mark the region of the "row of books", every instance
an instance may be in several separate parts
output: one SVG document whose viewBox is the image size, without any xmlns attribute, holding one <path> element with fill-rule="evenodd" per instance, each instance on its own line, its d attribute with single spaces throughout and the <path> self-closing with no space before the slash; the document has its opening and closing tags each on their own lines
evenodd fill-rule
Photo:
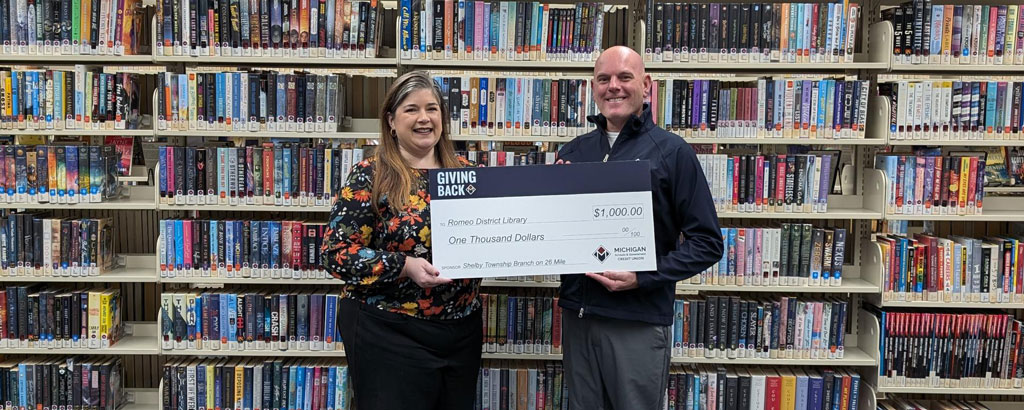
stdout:
<svg viewBox="0 0 1024 410">
<path fill-rule="evenodd" d="M 709 4 L 665 3 L 648 0 L 645 15 L 645 60 L 656 62 L 759 62 L 826 63 L 853 62 L 861 7 L 855 3 L 713 3 Z"/>
<path fill-rule="evenodd" d="M 881 316 L 881 332 L 878 386 L 970 388 L 1005 389 L 1020 388 L 1024 371 L 1024 336 L 1021 321 L 1007 314 L 900 312 L 882 311 Z"/>
<path fill-rule="evenodd" d="M 311 2 L 267 1 L 167 0 L 157 7 L 155 55 L 171 56 L 250 56 L 320 58 L 376 58 L 381 51 L 383 32 L 383 7 L 376 2 L 345 0 L 324 0 Z"/>
<path fill-rule="evenodd" d="M 784 409 L 829 410 L 857 410 L 860 402 L 860 376 L 855 370 L 841 369 L 777 368 L 730 368 L 695 365 L 670 369 L 669 380 L 664 409 L 742 409 L 759 410 Z"/>
<path fill-rule="evenodd" d="M 121 292 L 116 289 L 75 290 L 46 287 L 35 284 L 26 286 L 9 286 L 0 290 L 0 348 L 48 348 L 52 349 L 73 348 L 109 348 L 125 335 L 121 319 Z"/>
<path fill-rule="evenodd" d="M 984 192 L 985 159 L 972 155 L 955 156 L 886 154 L 877 156 L 875 160 L 875 168 L 884 171 L 886 187 L 885 213 L 891 215 L 973 215 L 982 213 Z"/>
<path fill-rule="evenodd" d="M 401 59 L 472 60 L 497 61 L 594 61 L 602 49 L 605 6 L 599 2 L 578 2 L 573 5 L 550 4 L 533 1 L 402 0 L 400 4 L 399 41 Z"/>
<path fill-rule="evenodd" d="M 1022 81 L 989 81 L 937 79 L 933 80 L 908 80 L 879 83 L 879 94 L 891 102 L 888 121 L 891 138 L 899 140 L 938 140 L 1021 139 L 1024 132 L 1024 119 L 1020 109 L 1024 85 Z"/>
<path fill-rule="evenodd" d="M 673 78 L 654 78 L 650 92 L 651 109 L 659 126 L 687 137 L 723 137 L 833 139 L 864 138 L 870 82 L 853 77 L 831 78 L 764 77 L 755 81 L 700 80 Z"/>
<path fill-rule="evenodd" d="M 895 33 L 893 54 L 899 64 L 974 64 L 1019 65 L 1024 64 L 1024 16 L 1020 16 L 1020 7 L 1016 4 L 1003 5 L 933 4 L 931 0 L 913 0 L 882 11 L 882 18 L 893 23 Z"/>
<path fill-rule="evenodd" d="M 473 409 L 478 410 L 490 410 L 567 409 L 569 400 L 568 387 L 561 363 L 555 362 L 524 366 L 511 364 L 505 361 L 484 361 L 479 371 L 476 384 L 476 396 Z"/>
<path fill-rule="evenodd" d="M 84 130 L 96 129 L 111 130 L 138 129 L 140 124 L 141 75 L 133 73 L 106 73 L 76 65 L 74 69 L 60 70 L 44 70 L 0 69 L 0 129 L 45 130 L 79 129 Z"/>
<path fill-rule="evenodd" d="M 344 94 L 344 74 L 316 74 L 299 71 L 287 72 L 254 70 L 250 71 L 167 73 L 157 76 L 157 130 L 277 131 L 302 132 L 333 132 L 338 130 L 339 117 L 343 112 L 339 97 Z"/>
<path fill-rule="evenodd" d="M 363 160 L 363 150 L 359 148 L 332 148 L 332 146 L 284 143 L 265 143 L 260 146 L 228 147 L 159 147 L 159 173 L 158 190 L 161 204 L 279 205 L 284 206 L 330 206 L 334 197 L 341 193 L 352 166 Z"/>
<path fill-rule="evenodd" d="M 350 392 L 351 385 L 347 366 L 341 362 L 321 359 L 262 359 L 240 358 L 202 359 L 182 358 L 169 361 L 162 366 L 161 379 L 162 389 L 161 410 L 196 409 L 247 409 L 346 410 L 352 408 Z"/>
<path fill-rule="evenodd" d="M 875 238 L 881 252 L 883 300 L 916 301 L 1014 303 L 1024 303 L 1024 240 L 1018 237 L 987 237 L 982 239 L 959 236 L 939 237 L 928 234 L 918 234 L 913 236 L 880 235 Z"/>
<path fill-rule="evenodd" d="M 116 410 L 126 402 L 123 386 L 124 373 L 123 360 L 118 357 L 70 357 L 40 356 L 11 358 L 0 361 L 0 402 L 4 403 L 5 408 L 18 409 L 72 408 L 79 409 Z"/>
<path fill-rule="evenodd" d="M 165 350 L 280 351 L 343 351 L 337 326 L 339 296 L 334 294 L 302 292 L 287 292 L 283 293 L 265 292 L 224 293 L 218 292 L 184 293 L 165 292 L 160 298 L 161 347 Z"/>
<path fill-rule="evenodd" d="M 884 400 L 879 400 L 876 409 L 879 410 L 991 410 L 991 407 L 981 402 L 957 400 L 937 400 L 909 399 L 898 397 L 888 397 Z"/>
<path fill-rule="evenodd" d="M 847 302 L 833 299 L 825 300 L 801 300 L 796 297 L 765 298 L 757 300 L 742 299 L 738 296 L 707 296 L 702 299 L 677 299 L 674 304 L 673 342 L 672 355 L 678 357 L 743 358 L 830 359 L 843 358 L 845 333 L 848 320 Z"/>
<path fill-rule="evenodd" d="M 450 134 L 457 135 L 531 136 L 578 136 L 591 130 L 595 127 L 585 118 L 598 112 L 593 101 L 590 80 L 579 78 L 435 76 L 434 80 L 441 89 L 442 96 L 450 109 Z"/>
<path fill-rule="evenodd" d="M 0 2 L 0 39 L 3 45 L 3 55 L 67 55 L 78 54 L 121 55 L 136 54 L 140 52 L 140 43 L 144 34 L 143 25 L 149 23 L 140 0 L 44 0 L 34 1 L 6 0 Z"/>
<path fill-rule="evenodd" d="M 792 154 L 762 155 L 697 154 L 717 210 L 721 212 L 777 212 L 822 213 L 829 211 L 827 205 L 833 174 L 832 155 Z"/>
<path fill-rule="evenodd" d="M 66 203 L 101 202 L 118 198 L 122 190 L 117 179 L 122 160 L 121 155 L 114 146 L 40 145 L 31 146 L 19 145 L 5 145 L 0 150 L 0 203 Z"/>
<path fill-rule="evenodd" d="M 683 283 L 713 285 L 774 286 L 841 286 L 847 243 L 847 230 L 842 228 L 817 228 L 809 224 L 783 223 L 778 227 L 771 228 L 755 227 L 731 227 L 721 228 L 725 251 L 719 262 Z"/>
<path fill-rule="evenodd" d="M 544 295 L 520 295 L 509 292 L 502 293 L 481 293 L 484 338 L 483 352 L 490 353 L 558 354 L 562 352 L 561 335 L 561 309 L 558 305 L 558 298 Z"/>
<path fill-rule="evenodd" d="M 457 154 L 478 165 L 487 166 L 510 166 L 544 164 L 553 164 L 556 159 L 557 153 L 549 151 L 525 150 L 516 149 L 506 146 L 507 151 L 497 151 L 493 150 L 487 151 L 482 150 L 456 151 Z"/>
<path fill-rule="evenodd" d="M 157 248 L 160 277 L 211 277 L 323 279 L 329 276 L 322 267 L 321 244 L 326 224 L 322 222 L 238 220 L 194 220 L 168 219 L 159 221 L 159 240 Z"/>
<path fill-rule="evenodd" d="M 47 276 L 95 276 L 113 269 L 115 264 L 113 222 L 111 218 L 89 218 L 77 219 L 52 217 L 45 213 L 11 213 L 4 217 L 0 217 L 0 272 L 5 276 L 30 276 L 34 277 Z"/>
</svg>

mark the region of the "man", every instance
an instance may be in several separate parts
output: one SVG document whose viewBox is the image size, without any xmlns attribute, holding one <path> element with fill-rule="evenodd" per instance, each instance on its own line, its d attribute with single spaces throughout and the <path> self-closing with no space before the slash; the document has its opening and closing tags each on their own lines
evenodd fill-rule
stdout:
<svg viewBox="0 0 1024 410">
<path fill-rule="evenodd" d="M 723 247 L 716 211 L 701 167 L 694 151 L 682 138 L 658 127 L 644 98 L 652 83 L 639 55 L 627 47 L 617 46 L 604 51 L 596 61 L 592 85 L 593 97 L 601 114 L 587 118 L 598 126 L 596 130 L 576 138 L 559 151 L 560 162 L 623 161 L 650 160 L 657 264 L 657 272 L 625 272 L 613 271 L 562 276 L 559 306 L 563 308 L 563 360 L 569 391 L 569 409 L 648 410 L 661 409 L 667 385 L 672 337 L 673 304 L 676 282 L 700 273 L 722 257 Z"/>
</svg>

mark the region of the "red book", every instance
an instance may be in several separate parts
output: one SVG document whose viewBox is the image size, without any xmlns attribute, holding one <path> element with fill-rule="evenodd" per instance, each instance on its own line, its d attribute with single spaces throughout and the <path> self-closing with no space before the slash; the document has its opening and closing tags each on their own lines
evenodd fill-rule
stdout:
<svg viewBox="0 0 1024 410">
<path fill-rule="evenodd" d="M 765 403 L 765 410 L 781 410 L 781 386 L 782 384 L 780 376 L 770 370 L 766 370 L 767 373 L 766 378 Z"/>
</svg>

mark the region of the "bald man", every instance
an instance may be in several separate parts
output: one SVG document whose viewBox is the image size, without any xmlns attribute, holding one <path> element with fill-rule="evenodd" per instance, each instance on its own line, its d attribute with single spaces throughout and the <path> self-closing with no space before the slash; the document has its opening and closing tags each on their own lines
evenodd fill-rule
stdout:
<svg viewBox="0 0 1024 410">
<path fill-rule="evenodd" d="M 629 161 L 650 160 L 655 233 L 657 272 L 609 272 L 562 276 L 559 305 L 563 310 L 563 362 L 568 389 L 570 409 L 661 410 L 667 385 L 672 337 L 673 306 L 676 282 L 698 274 L 720 260 L 723 252 L 723 243 L 712 197 L 694 150 L 680 137 L 656 126 L 644 98 L 651 87 L 651 78 L 645 71 L 641 56 L 629 48 L 618 46 L 605 50 L 596 61 L 591 92 L 601 115 L 587 117 L 598 129 L 574 139 L 559 150 L 559 160 L 566 162 Z"/>
</svg>

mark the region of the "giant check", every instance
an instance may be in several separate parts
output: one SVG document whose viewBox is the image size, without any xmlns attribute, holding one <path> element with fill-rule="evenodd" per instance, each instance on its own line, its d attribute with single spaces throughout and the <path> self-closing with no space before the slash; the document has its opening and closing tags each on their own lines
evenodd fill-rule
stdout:
<svg viewBox="0 0 1024 410">
<path fill-rule="evenodd" d="M 596 272 L 611 270 L 648 271 L 656 269 L 650 170 L 648 161 L 619 162 L 430 170 L 431 241 L 434 266 L 447 278 L 470 278 Z"/>
</svg>

